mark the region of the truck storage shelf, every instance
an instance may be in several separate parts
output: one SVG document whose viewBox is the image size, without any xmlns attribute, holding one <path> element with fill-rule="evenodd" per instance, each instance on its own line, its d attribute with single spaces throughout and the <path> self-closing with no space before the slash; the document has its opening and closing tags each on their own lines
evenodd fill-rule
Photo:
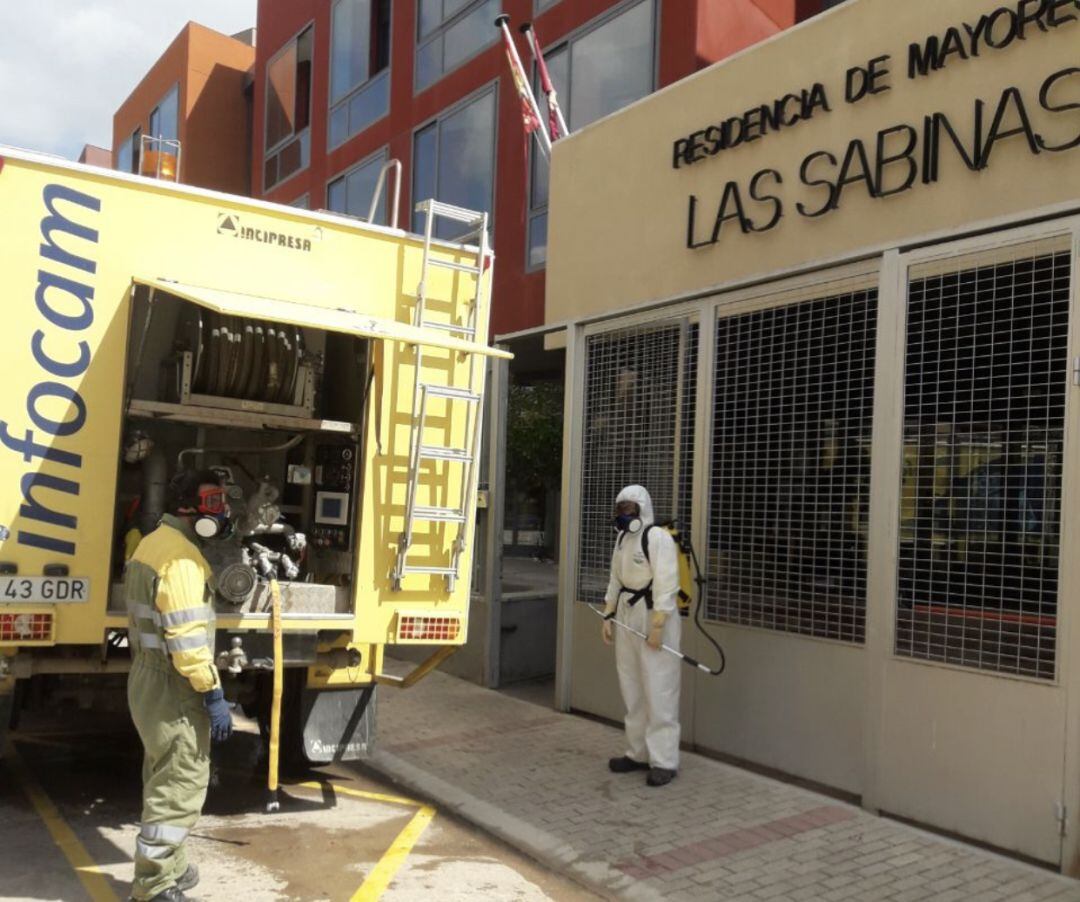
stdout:
<svg viewBox="0 0 1080 902">
<path fill-rule="evenodd" d="M 131 400 L 128 411 L 129 416 L 151 419 L 162 419 L 213 426 L 276 430 L 296 432 L 326 432 L 342 434 L 357 434 L 361 430 L 358 424 L 341 421 L 284 416 L 265 412 L 222 409 L 208 407 L 142 400 Z"/>
</svg>

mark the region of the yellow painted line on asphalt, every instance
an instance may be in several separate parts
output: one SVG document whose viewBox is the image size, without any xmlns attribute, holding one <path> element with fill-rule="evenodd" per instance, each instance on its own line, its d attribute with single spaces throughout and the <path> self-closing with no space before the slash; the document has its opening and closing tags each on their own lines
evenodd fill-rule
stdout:
<svg viewBox="0 0 1080 902">
<path fill-rule="evenodd" d="M 8 742 L 5 747 L 6 766 L 20 785 L 45 825 L 52 838 L 75 872 L 93 902 L 120 902 L 111 888 L 104 875 L 70 827 L 63 818 L 54 804 L 31 774 L 12 743 Z"/>
<path fill-rule="evenodd" d="M 423 805 L 397 837 L 391 847 L 383 856 L 358 890 L 351 898 L 351 902 L 378 902 L 403 864 L 422 834 L 436 814 L 435 810 L 429 806 Z"/>
<path fill-rule="evenodd" d="M 420 807 L 422 803 L 407 798 L 372 792 L 358 790 L 342 786 L 336 783 L 304 782 L 300 783 L 286 784 L 292 786 L 321 791 L 329 788 L 338 793 L 352 797 L 368 800 L 403 805 L 411 807 Z"/>
</svg>

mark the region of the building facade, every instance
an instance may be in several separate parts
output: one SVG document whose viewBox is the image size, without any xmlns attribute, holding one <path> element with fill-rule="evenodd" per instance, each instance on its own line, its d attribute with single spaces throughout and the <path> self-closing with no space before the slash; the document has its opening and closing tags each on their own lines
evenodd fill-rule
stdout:
<svg viewBox="0 0 1080 902">
<path fill-rule="evenodd" d="M 410 213 L 414 200 L 430 197 L 491 212 L 496 263 L 492 333 L 507 333 L 539 325 L 544 317 L 544 270 L 547 242 L 547 164 L 534 158 L 523 136 L 520 109 L 494 20 L 505 11 L 515 24 L 534 21 L 573 131 L 821 10 L 822 0 L 422 0 L 392 3 L 386 0 L 260 0 L 257 27 L 259 38 L 254 80 L 253 185 L 256 197 L 367 217 L 380 170 L 389 158 L 403 162 L 400 226 L 418 228 Z M 375 216 L 387 222 L 386 192 Z"/>
<path fill-rule="evenodd" d="M 232 38 L 192 22 L 185 26 L 113 116 L 113 168 L 246 196 L 250 194 L 250 172 L 251 120 L 248 81 L 255 58 L 254 34 L 249 31 Z"/>
<path fill-rule="evenodd" d="M 106 168 L 112 168 L 112 154 L 110 150 L 93 145 L 87 144 L 83 148 L 78 159 L 78 163 Z"/>
<path fill-rule="evenodd" d="M 601 599 L 607 577 L 612 499 L 622 485 L 640 481 L 652 490 L 658 511 L 689 523 L 707 581 L 701 604 L 705 627 L 728 651 L 722 678 L 684 671 L 683 741 L 852 793 L 867 806 L 1013 850 L 1076 874 L 1080 868 L 1080 621 L 1077 615 L 1080 476 L 1074 445 L 1080 422 L 1077 262 L 1080 257 L 1080 72 L 1074 58 L 1080 15 L 1076 3 L 1002 4 L 996 0 L 854 0 L 578 133 L 554 148 L 546 314 L 551 330 L 568 321 L 558 704 L 612 718 L 622 715 L 613 659 L 587 606 Z M 711 649 L 687 623 L 686 650 L 711 664 Z"/>
</svg>

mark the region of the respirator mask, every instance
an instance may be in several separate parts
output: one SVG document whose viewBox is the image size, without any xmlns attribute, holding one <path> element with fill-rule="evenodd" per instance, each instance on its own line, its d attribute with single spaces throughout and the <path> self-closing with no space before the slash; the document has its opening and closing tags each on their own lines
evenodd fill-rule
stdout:
<svg viewBox="0 0 1080 902">
<path fill-rule="evenodd" d="M 196 534 L 203 539 L 224 538 L 229 532 L 231 527 L 225 488 L 221 487 L 212 487 L 199 489 L 199 501 L 193 527 Z"/>
<path fill-rule="evenodd" d="M 634 513 L 622 513 L 615 516 L 613 520 L 613 527 L 616 532 L 634 534 L 640 531 L 642 527 L 642 522 L 639 515 Z"/>
</svg>

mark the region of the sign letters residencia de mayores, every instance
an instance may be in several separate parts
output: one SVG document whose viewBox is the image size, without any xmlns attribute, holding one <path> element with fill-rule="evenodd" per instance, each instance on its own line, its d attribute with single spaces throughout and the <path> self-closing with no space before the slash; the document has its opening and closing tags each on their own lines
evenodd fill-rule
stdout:
<svg viewBox="0 0 1080 902">
<path fill-rule="evenodd" d="M 852 139 L 845 148 L 820 149 L 805 156 L 795 172 L 763 167 L 746 181 L 727 181 L 717 199 L 689 196 L 686 241 L 691 250 L 716 245 L 724 234 L 736 229 L 744 235 L 769 232 L 788 214 L 813 220 L 840 209 L 851 192 L 864 192 L 878 200 L 939 182 L 941 158 L 951 154 L 974 173 L 991 167 L 996 150 L 1005 142 L 1022 142 L 1034 157 L 1080 148 L 1080 65 L 1048 72 L 1034 93 L 1011 86 L 995 97 L 973 99 L 973 125 L 962 126 L 943 112 L 928 110 L 919 123 L 899 123 L 882 130 L 868 140 Z M 1064 39 L 1073 41 L 1080 62 L 1080 0 L 1024 0 L 991 10 L 976 21 L 959 23 L 909 46 L 904 60 L 886 54 L 845 70 L 842 94 L 818 83 L 703 128 L 673 142 L 672 165 L 675 169 L 693 166 L 739 146 L 755 142 L 830 113 L 836 104 L 872 103 L 875 96 L 899 89 L 903 81 L 930 79 L 946 68 L 976 65 L 1025 41 Z M 1041 117 L 1071 117 L 1076 132 L 1071 139 L 1051 141 L 1038 131 Z"/>
</svg>

